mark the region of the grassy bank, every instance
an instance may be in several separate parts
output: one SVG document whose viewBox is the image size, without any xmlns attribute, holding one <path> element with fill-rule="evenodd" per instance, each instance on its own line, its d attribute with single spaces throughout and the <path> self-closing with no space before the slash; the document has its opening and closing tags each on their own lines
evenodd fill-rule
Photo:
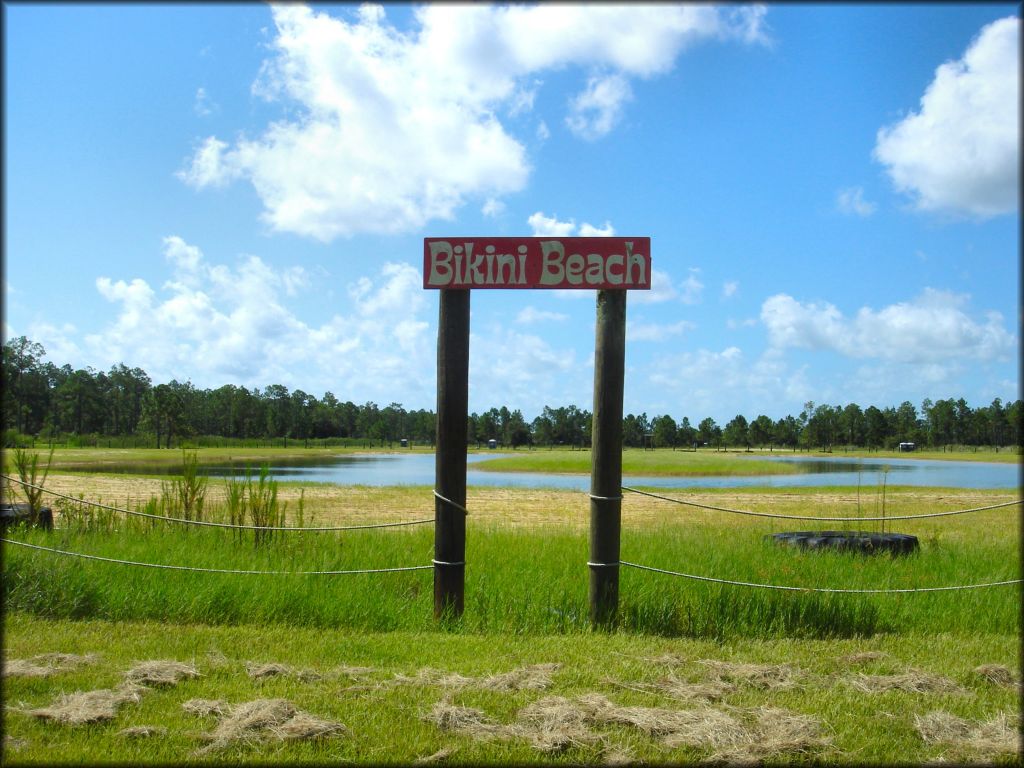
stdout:
<svg viewBox="0 0 1024 768">
<path fill-rule="evenodd" d="M 48 620 L 16 612 L 6 614 L 4 642 L 8 665 L 49 653 L 92 655 L 85 663 L 70 663 L 46 677 L 15 675 L 5 678 L 5 765 L 104 764 L 409 764 L 426 757 L 454 764 L 589 764 L 621 760 L 671 765 L 716 759 L 787 764 L 821 761 L 838 765 L 922 764 L 933 761 L 1013 764 L 1020 674 L 1017 636 L 982 633 L 902 634 L 852 640 L 735 639 L 726 643 L 625 634 L 451 634 L 437 631 L 372 633 L 283 626 L 201 626 L 164 623 Z M 87 725 L 61 724 L 31 715 L 60 701 L 60 693 L 116 689 L 141 662 L 173 660 L 192 668 L 200 676 L 148 687 L 106 719 Z M 252 719 L 247 730 L 230 730 L 230 716 L 188 714 L 197 700 L 220 703 L 228 713 L 269 700 L 284 701 L 319 722 L 346 728 L 319 738 L 298 738 L 300 720 L 275 732 Z M 259 665 L 277 664 L 277 676 L 255 677 Z M 1009 675 L 1008 685 L 985 671 Z"/>
<path fill-rule="evenodd" d="M 682 451 L 625 449 L 622 455 L 622 473 L 635 475 L 710 476 L 789 475 L 799 470 L 785 463 L 756 459 L 753 454 L 737 454 L 713 451 Z M 591 454 L 589 450 L 536 450 L 514 455 L 500 456 L 473 464 L 472 468 L 481 470 L 581 474 L 589 474 L 591 470 Z"/>
<path fill-rule="evenodd" d="M 5 607 L 56 618 L 163 619 L 183 623 L 276 623 L 301 626 L 346 627 L 363 631 L 426 631 L 432 627 L 430 571 L 338 576 L 265 576 L 167 571 L 87 561 L 7 545 L 4 559 Z M 921 537 L 920 554 L 897 559 L 834 553 L 804 553 L 766 543 L 765 534 L 786 530 L 833 528 L 878 530 L 878 523 L 826 523 L 743 517 L 630 495 L 624 500 L 622 559 L 645 565 L 734 581 L 851 589 L 935 587 L 1016 578 L 1019 561 L 1019 511 L 1012 507 L 960 516 L 901 522 L 894 529 Z M 1018 587 L 906 595 L 839 595 L 779 592 L 714 584 L 628 569 L 622 575 L 622 627 L 633 632 L 691 637 L 804 637 L 869 636 L 882 632 L 970 630 L 999 633 L 1019 632 Z M 503 489 L 470 499 L 467 538 L 467 610 L 458 628 L 470 632 L 586 632 L 586 497 L 580 493 L 551 494 Z M 58 532 L 18 532 L 15 538 L 29 543 L 120 560 L 204 568 L 292 572 L 350 570 L 429 565 L 432 554 L 432 526 L 330 533 L 279 533 L 257 546 L 251 533 L 183 527 L 62 504 Z M 799 493 L 679 494 L 679 498 L 776 513 L 837 516 L 874 513 L 868 498 L 858 501 L 854 489 L 801 489 Z M 894 489 L 886 497 L 887 514 L 918 514 L 992 504 L 1015 498 L 1009 492 Z M 306 525 L 380 523 L 374 509 L 409 520 L 414 509 L 396 510 L 400 501 L 423 508 L 428 489 L 358 489 L 366 507 L 350 510 L 341 521 L 314 514 L 315 496 L 306 501 Z M 529 526 L 518 519 L 532 505 L 534 518 Z M 212 502 L 208 519 L 226 519 Z"/>
</svg>

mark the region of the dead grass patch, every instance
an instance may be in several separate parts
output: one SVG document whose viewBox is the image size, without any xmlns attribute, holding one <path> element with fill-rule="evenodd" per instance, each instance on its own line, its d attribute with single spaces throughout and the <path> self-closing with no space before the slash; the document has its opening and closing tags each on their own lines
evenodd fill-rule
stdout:
<svg viewBox="0 0 1024 768">
<path fill-rule="evenodd" d="M 199 678 L 200 673 L 194 665 L 172 660 L 152 660 L 138 663 L 126 673 L 126 678 L 129 682 L 144 685 L 167 686 L 173 686 L 185 679 Z"/>
<path fill-rule="evenodd" d="M 803 675 L 803 671 L 786 664 L 767 665 L 748 663 L 737 663 L 705 659 L 696 661 L 708 669 L 708 679 L 713 682 L 749 685 L 756 688 L 766 690 L 780 690 L 796 687 L 799 678 Z"/>
<path fill-rule="evenodd" d="M 197 716 L 224 715 L 228 710 L 229 706 L 227 702 L 222 700 L 196 699 L 192 699 L 182 703 L 182 708 L 186 713 Z"/>
<path fill-rule="evenodd" d="M 1012 688 L 1020 686 L 1020 682 L 1009 668 L 1003 665 L 997 664 L 984 664 L 973 669 L 974 673 L 986 681 L 995 685 Z"/>
<path fill-rule="evenodd" d="M 131 702 L 136 703 L 141 700 L 141 694 L 147 689 L 130 683 L 115 689 L 104 689 L 60 695 L 49 707 L 29 710 L 28 714 L 41 719 L 69 725 L 78 725 L 114 719 L 121 705 Z"/>
<path fill-rule="evenodd" d="M 200 736 L 211 743 L 196 752 L 197 755 L 223 748 L 233 743 L 261 740 L 271 736 L 281 740 L 306 740 L 346 734 L 348 729 L 340 723 L 325 720 L 298 709 L 286 699 L 260 699 L 229 707 L 219 712 L 210 709 L 208 713 L 217 715 L 222 718 L 215 729 L 210 733 Z"/>
<path fill-rule="evenodd" d="M 671 675 L 649 684 L 641 682 L 630 684 L 612 680 L 605 680 L 611 684 L 624 688 L 637 691 L 662 694 L 683 701 L 697 701 L 714 702 L 719 701 L 738 688 L 735 684 L 721 680 L 713 680 L 702 682 L 690 682 Z"/>
<path fill-rule="evenodd" d="M 868 675 L 860 673 L 851 678 L 847 679 L 847 683 L 858 690 L 868 693 L 877 693 L 895 690 L 916 693 L 964 693 L 964 689 L 951 679 L 919 670 L 911 670 L 903 673 L 888 675 Z"/>
<path fill-rule="evenodd" d="M 94 663 L 98 657 L 94 654 L 81 655 L 61 653 L 47 653 L 34 656 L 27 660 L 19 659 L 3 660 L 3 677 L 18 677 L 41 678 L 54 674 L 75 669 L 83 665 Z"/>
<path fill-rule="evenodd" d="M 888 659 L 889 655 L 881 651 L 865 651 L 846 655 L 838 658 L 837 661 L 845 665 L 858 665 Z"/>
<path fill-rule="evenodd" d="M 552 674 L 562 666 L 557 663 L 541 663 L 489 676 L 474 677 L 428 668 L 421 669 L 413 676 L 395 674 L 392 684 L 434 685 L 448 689 L 456 690 L 468 688 L 501 692 L 507 692 L 525 690 L 544 690 L 552 684 Z"/>
<path fill-rule="evenodd" d="M 547 754 L 559 753 L 572 748 L 600 746 L 606 763 L 630 762 L 630 756 L 608 742 L 608 735 L 598 729 L 609 726 L 626 726 L 658 740 L 668 748 L 688 747 L 713 750 L 710 760 L 724 762 L 754 762 L 774 755 L 813 752 L 829 745 L 830 740 L 823 735 L 821 725 L 813 718 L 779 709 L 765 707 L 748 710 L 702 706 L 680 710 L 656 707 L 620 706 L 599 693 L 587 693 L 571 699 L 560 696 L 545 697 L 524 707 L 512 724 L 499 723 L 478 709 L 458 706 L 444 699 L 425 717 L 443 730 L 459 733 L 480 740 L 519 738 L 526 740 L 532 748 Z"/>
<path fill-rule="evenodd" d="M 435 724 L 440 730 L 453 732 L 462 734 L 478 740 L 486 740 L 509 735 L 507 727 L 495 721 L 489 717 L 480 709 L 455 705 L 447 700 L 442 700 L 434 705 L 433 709 L 424 719 Z"/>
<path fill-rule="evenodd" d="M 969 721 L 945 711 L 936 710 L 922 716 L 914 715 L 914 728 L 925 743 L 946 745 L 983 757 L 993 757 L 1001 754 L 1021 752 L 1020 721 L 1019 716 L 1011 716 L 1004 712 L 987 721 Z"/>
<path fill-rule="evenodd" d="M 714 763 L 722 762 L 732 764 L 757 764 L 763 760 L 781 755 L 806 754 L 817 752 L 831 745 L 831 739 L 824 734 L 820 723 L 811 717 L 777 708 L 765 706 L 746 711 L 752 722 L 740 742 L 712 754 L 707 761 Z"/>
</svg>

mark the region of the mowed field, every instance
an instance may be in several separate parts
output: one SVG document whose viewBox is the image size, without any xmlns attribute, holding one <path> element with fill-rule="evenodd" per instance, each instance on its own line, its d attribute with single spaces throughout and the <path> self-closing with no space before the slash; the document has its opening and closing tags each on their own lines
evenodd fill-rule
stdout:
<svg viewBox="0 0 1024 768">
<path fill-rule="evenodd" d="M 587 623 L 587 495 L 576 491 L 472 488 L 468 492 L 466 609 L 461 621 L 436 622 L 432 616 L 432 571 L 326 576 L 289 575 L 306 571 L 430 565 L 432 525 L 336 532 L 279 533 L 257 545 L 251 533 L 190 527 L 65 506 L 56 532 L 16 531 L 10 538 L 40 546 L 139 563 L 282 572 L 279 576 L 172 571 L 81 559 L 5 544 L 4 764 L 103 763 L 538 763 L 830 762 L 834 763 L 1019 762 L 1020 585 L 903 594 L 836 594 L 736 586 L 622 568 L 619 629 L 593 632 Z M 797 552 L 765 542 L 766 533 L 812 529 L 880 530 L 879 522 L 815 522 L 746 516 L 626 494 L 623 504 L 622 560 L 699 576 L 756 584 L 843 589 L 918 589 L 1020 578 L 1020 506 L 886 524 L 886 530 L 918 535 L 921 552 L 908 558 Z M 432 519 L 431 488 L 346 487 L 281 483 L 277 495 L 288 525 L 325 526 Z M 883 503 L 875 488 L 673 489 L 663 494 L 705 506 L 778 514 L 837 517 L 877 516 Z M 46 488 L 131 510 L 164 493 L 168 478 L 52 471 Z M 886 516 L 920 515 L 1017 501 L 1016 491 L 889 487 L 883 500 Z M 206 519 L 224 519 L 225 483 L 209 482 Z"/>
</svg>

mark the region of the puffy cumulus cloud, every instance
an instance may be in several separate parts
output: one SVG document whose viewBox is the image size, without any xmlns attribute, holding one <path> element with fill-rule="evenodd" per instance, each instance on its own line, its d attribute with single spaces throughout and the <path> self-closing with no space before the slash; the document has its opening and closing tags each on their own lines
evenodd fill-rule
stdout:
<svg viewBox="0 0 1024 768">
<path fill-rule="evenodd" d="M 567 221 L 559 221 L 556 215 L 552 217 L 545 216 L 543 212 L 537 211 L 528 218 L 528 223 L 531 228 L 533 236 L 538 237 L 568 237 L 573 235 L 576 230 L 576 224 L 574 218 Z"/>
<path fill-rule="evenodd" d="M 727 299 L 733 297 L 737 292 L 739 285 L 737 281 L 724 281 L 722 288 L 722 297 Z"/>
<path fill-rule="evenodd" d="M 543 212 L 539 211 L 531 215 L 527 221 L 535 237 L 568 237 L 572 236 L 587 237 L 609 237 L 614 236 L 615 230 L 611 223 L 606 220 L 603 226 L 599 227 L 586 222 L 577 227 L 575 220 L 561 221 L 556 216 L 548 217 Z"/>
<path fill-rule="evenodd" d="M 897 189 L 912 196 L 921 210 L 949 211 L 987 217 L 1019 210 L 1020 84 L 1020 20 L 1010 16 L 985 26 L 960 60 L 942 63 L 921 99 L 919 111 L 878 132 L 874 157 L 883 164 Z"/>
<path fill-rule="evenodd" d="M 572 124 L 583 134 L 594 138 L 610 131 L 628 97 L 630 77 L 652 77 L 669 71 L 682 50 L 692 42 L 707 39 L 764 42 L 763 7 L 721 9 L 711 5 L 581 6 L 554 4 L 504 6 L 431 4 L 415 8 L 411 28 L 402 32 L 387 22 L 384 8 L 367 4 L 336 17 L 296 4 L 271 6 L 276 33 L 252 92 L 284 106 L 283 114 L 259 135 L 229 143 L 212 136 L 203 141 L 178 176 L 199 189 L 243 178 L 252 184 L 264 205 L 264 218 L 271 228 L 327 240 L 363 232 L 388 233 L 413 230 L 434 219 L 449 220 L 469 199 L 496 199 L 525 187 L 531 168 L 522 142 L 507 131 L 502 119 L 531 112 L 545 71 L 572 67 L 584 70 L 588 83 L 570 105 Z M 548 134 L 546 121 L 536 129 L 541 140 Z"/>
<path fill-rule="evenodd" d="M 288 303 L 309 286 L 309 277 L 301 268 L 276 269 L 256 256 L 243 257 L 234 265 L 210 263 L 199 248 L 173 236 L 164 239 L 164 255 L 174 274 L 158 291 L 139 278 L 128 281 L 101 277 L 95 282 L 99 293 L 118 308 L 112 321 L 102 331 L 84 337 L 88 356 L 107 365 L 123 361 L 144 368 L 156 381 L 189 378 L 198 386 L 219 386 L 228 382 L 261 387 L 274 382 L 308 390 L 361 391 L 364 397 L 394 400 L 409 395 L 408 387 L 424 389 L 413 398 L 429 402 L 432 384 L 408 375 L 410 371 L 433 371 L 434 357 L 427 335 L 429 325 L 420 315 L 425 303 L 419 271 L 408 264 L 386 263 L 375 277 L 358 279 L 347 288 L 353 307 L 347 315 L 336 315 L 320 326 L 307 324 Z"/>
<path fill-rule="evenodd" d="M 575 351 L 568 341 L 562 346 L 554 346 L 541 336 L 502 328 L 492 328 L 479 333 L 471 332 L 470 349 L 470 409 L 487 408 L 499 403 L 514 403 L 526 413 L 540 412 L 545 404 L 579 402 L 582 393 L 590 392 L 592 385 L 592 370 L 578 360 Z"/>
<path fill-rule="evenodd" d="M 845 214 L 851 214 L 863 217 L 867 217 L 873 214 L 877 208 L 876 204 L 868 201 L 864 199 L 864 192 L 863 188 L 859 186 L 840 189 L 837 194 L 836 205 L 838 210 Z"/>
<path fill-rule="evenodd" d="M 687 415 L 694 426 L 704 417 L 710 415 L 722 426 L 737 413 L 783 413 L 807 399 L 816 391 L 808 384 L 805 366 L 793 368 L 776 356 L 768 354 L 752 359 L 736 346 L 729 346 L 719 351 L 704 349 L 659 357 L 646 373 L 650 381 L 661 392 L 670 397 L 668 410 L 675 412 L 681 396 L 686 404 L 681 415 Z"/>
<path fill-rule="evenodd" d="M 787 294 L 778 294 L 769 298 L 762 304 L 761 321 L 767 329 L 770 343 L 775 349 L 798 348 L 830 350 L 851 358 L 873 358 L 902 363 L 952 363 L 957 360 L 1005 361 L 1017 346 L 1014 336 L 1006 330 L 1002 316 L 997 312 L 988 312 L 983 322 L 973 319 L 964 312 L 967 296 L 926 288 L 923 293 L 912 301 L 894 304 L 877 311 L 869 307 L 860 308 L 854 317 L 848 319 L 831 303 L 802 303 Z"/>
</svg>

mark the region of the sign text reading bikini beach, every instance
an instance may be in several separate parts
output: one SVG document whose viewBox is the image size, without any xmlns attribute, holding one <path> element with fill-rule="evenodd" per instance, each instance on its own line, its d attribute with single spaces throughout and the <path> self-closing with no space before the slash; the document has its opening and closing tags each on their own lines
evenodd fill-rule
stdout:
<svg viewBox="0 0 1024 768">
<path fill-rule="evenodd" d="M 650 289 L 651 273 L 650 237 L 613 238 L 424 238 L 424 289 L 504 288 L 519 289 L 533 288 L 625 290 Z"/>
</svg>

